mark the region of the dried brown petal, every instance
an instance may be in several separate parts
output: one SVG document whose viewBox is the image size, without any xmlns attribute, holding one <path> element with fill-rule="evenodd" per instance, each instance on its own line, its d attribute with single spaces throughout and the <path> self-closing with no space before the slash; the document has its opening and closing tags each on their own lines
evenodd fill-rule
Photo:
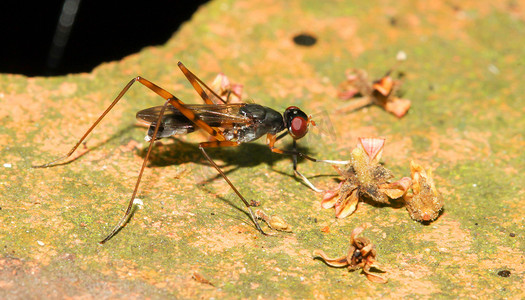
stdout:
<svg viewBox="0 0 525 300">
<path fill-rule="evenodd" d="M 379 185 L 379 189 L 382 193 L 386 194 L 389 198 L 394 199 L 400 198 L 404 196 L 410 187 L 412 182 L 411 178 L 407 177 L 403 177 L 403 178 L 395 182 L 391 183 L 387 183 Z"/>
<path fill-rule="evenodd" d="M 366 275 L 367 279 L 373 282 L 378 283 L 384 283 L 389 282 L 387 278 L 375 273 L 370 272 L 373 268 L 376 272 L 385 273 L 387 273 L 379 267 L 379 264 L 375 261 L 376 251 L 375 253 L 375 248 L 371 247 L 369 254 L 366 258 L 366 261 L 363 267 L 363 272 Z M 371 244 L 368 246 L 372 246 Z M 364 253 L 364 248 L 363 251 Z"/>
<path fill-rule="evenodd" d="M 335 214 L 337 218 L 344 218 L 349 215 L 350 215 L 356 210 L 358 202 L 359 202 L 358 191 L 357 189 L 354 189 L 349 195 L 340 201 L 336 202 L 335 205 Z"/>
<path fill-rule="evenodd" d="M 427 173 L 424 168 L 420 165 L 417 163 L 413 161 L 411 161 L 410 166 L 411 170 L 411 174 L 413 181 L 413 185 L 414 193 L 418 193 L 421 185 L 421 179 L 425 179 L 426 182 L 435 193 L 438 194 L 437 190 L 436 190 L 432 176 L 432 171 L 430 168 Z"/>
<path fill-rule="evenodd" d="M 384 109 L 399 118 L 403 117 L 408 111 L 411 105 L 411 101 L 410 100 L 396 97 L 390 97 L 389 101 L 385 102 Z"/>
<path fill-rule="evenodd" d="M 363 270 L 364 273 L 368 280 L 375 283 L 387 283 L 388 281 L 388 279 L 377 274 L 373 273 L 372 273 L 368 271 Z"/>
<path fill-rule="evenodd" d="M 209 281 L 200 274 L 196 272 L 195 271 L 192 275 L 192 279 L 200 283 L 207 284 L 213 286 L 215 285 Z"/>
<path fill-rule="evenodd" d="M 391 77 L 387 75 L 378 80 L 373 82 L 372 87 L 373 89 L 382 95 L 386 97 L 390 95 L 394 87 L 394 81 Z"/>
<path fill-rule="evenodd" d="M 357 249 L 362 250 L 372 242 L 367 238 L 365 237 L 355 237 L 352 242 L 353 246 L 355 246 Z M 367 254 L 370 249 L 369 250 L 368 248 L 364 250 L 367 251 Z"/>
<path fill-rule="evenodd" d="M 354 244 L 354 242 L 357 236 L 365 230 L 365 227 L 361 226 L 357 227 L 351 232 L 351 244 Z"/>
<path fill-rule="evenodd" d="M 361 248 L 361 252 L 363 256 L 368 256 L 371 252 L 372 254 L 373 246 L 368 240 L 364 240 L 367 241 L 363 244 L 365 244 L 365 246 Z"/>
<path fill-rule="evenodd" d="M 338 193 L 327 192 L 321 202 L 321 207 L 325 209 L 331 208 L 334 207 L 338 200 L 337 197 Z"/>
<path fill-rule="evenodd" d="M 329 191 L 326 191 L 323 196 L 323 198 L 321 202 L 321 207 L 326 209 L 329 208 L 333 207 L 337 201 L 337 198 L 336 198 L 339 194 L 340 189 L 344 182 L 340 182 L 337 188 L 333 190 Z M 339 171 L 341 169 L 335 168 Z"/>
<path fill-rule="evenodd" d="M 314 258 L 318 257 L 322 258 L 325 262 L 327 264 L 330 266 L 335 267 L 344 267 L 348 266 L 349 263 L 346 256 L 344 256 L 337 258 L 330 258 L 321 250 L 314 250 L 313 254 Z"/>
</svg>

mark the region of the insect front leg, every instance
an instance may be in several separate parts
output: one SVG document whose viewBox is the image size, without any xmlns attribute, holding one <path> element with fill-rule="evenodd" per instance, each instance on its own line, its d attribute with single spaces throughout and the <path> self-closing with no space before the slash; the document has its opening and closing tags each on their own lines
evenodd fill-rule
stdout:
<svg viewBox="0 0 525 300">
<path fill-rule="evenodd" d="M 320 193 L 325 191 L 323 190 L 318 188 L 307 179 L 302 173 L 298 171 L 297 166 L 297 156 L 296 154 L 292 154 L 293 169 L 296 176 L 300 177 L 306 185 L 310 187 L 313 191 Z M 297 151 L 296 148 L 296 140 L 293 140 L 293 151 Z"/>
<path fill-rule="evenodd" d="M 291 155 L 293 163 L 294 173 L 302 179 L 305 184 L 313 190 L 317 192 L 323 192 L 323 190 L 317 188 L 301 173 L 297 169 L 297 157 L 299 156 L 314 162 L 320 162 L 334 164 L 343 164 L 345 165 L 351 162 L 349 161 L 342 161 L 324 160 L 320 160 L 307 155 L 296 150 L 296 139 L 293 140 L 293 150 L 287 150 L 276 148 L 274 145 L 276 141 L 285 136 L 285 134 L 278 137 L 272 134 L 267 134 L 267 144 L 272 152 L 282 154 Z"/>
</svg>

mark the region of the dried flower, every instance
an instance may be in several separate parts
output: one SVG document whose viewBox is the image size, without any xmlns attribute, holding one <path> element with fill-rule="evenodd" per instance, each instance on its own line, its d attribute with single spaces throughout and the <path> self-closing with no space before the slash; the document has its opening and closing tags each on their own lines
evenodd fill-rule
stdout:
<svg viewBox="0 0 525 300">
<path fill-rule="evenodd" d="M 411 104 L 410 100 L 397 97 L 396 95 L 399 90 L 401 83 L 390 76 L 391 71 L 387 72 L 384 77 L 369 83 L 368 75 L 365 70 L 352 69 L 346 73 L 346 80 L 340 84 L 339 98 L 345 100 L 352 98 L 359 94 L 363 97 L 357 98 L 348 106 L 341 109 L 344 111 L 356 110 L 365 106 L 374 104 L 382 107 L 387 111 L 393 114 L 399 118 L 403 117 L 409 109 Z"/>
<path fill-rule="evenodd" d="M 336 189 L 325 193 L 321 204 L 323 208 L 328 208 L 335 207 L 335 213 L 337 218 L 343 218 L 351 214 L 356 210 L 358 202 L 362 199 L 367 198 L 379 203 L 389 204 L 391 199 L 396 199 L 402 197 L 406 192 L 410 186 L 411 182 L 410 178 L 405 177 L 395 182 L 389 182 L 394 177 L 391 171 L 383 167 L 379 162 L 383 151 L 385 140 L 384 138 L 359 138 L 358 146 L 351 152 L 351 162 L 347 170 L 342 170 L 337 167 L 335 167 L 339 174 L 343 176 L 343 180 Z"/>
<path fill-rule="evenodd" d="M 261 210 L 257 210 L 255 213 L 257 219 L 263 220 L 270 228 L 275 230 L 287 232 L 292 232 L 292 227 L 281 217 L 276 215 L 272 216 L 270 216 L 265 213 Z"/>
<path fill-rule="evenodd" d="M 194 272 L 192 275 L 192 279 L 200 283 L 207 284 L 213 286 L 215 285 L 200 274 L 198 272 Z"/>
<path fill-rule="evenodd" d="M 432 170 L 425 171 L 423 167 L 412 160 L 410 164 L 412 180 L 412 194 L 407 194 L 405 197 L 406 208 L 412 219 L 422 222 L 430 222 L 434 220 L 438 217 L 443 206 L 444 205 L 442 197 L 436 188 L 432 176 Z"/>
<path fill-rule="evenodd" d="M 322 258 L 328 266 L 339 267 L 347 267 L 351 271 L 362 269 L 368 280 L 378 283 L 385 283 L 389 280 L 377 274 L 372 273 L 371 270 L 373 268 L 378 271 L 384 273 L 380 268 L 376 260 L 377 253 L 375 247 L 367 237 L 356 237 L 366 228 L 362 227 L 356 227 L 351 234 L 350 246 L 346 256 L 332 259 L 327 257 L 327 255 L 321 250 L 316 250 L 313 252 L 313 256 Z"/>
<path fill-rule="evenodd" d="M 228 103 L 243 103 L 242 98 L 243 85 L 234 83 L 231 83 L 227 76 L 223 73 L 219 73 L 211 84 L 211 88 Z M 212 97 L 213 101 L 218 104 L 223 104 L 223 102 L 215 97 Z"/>
</svg>

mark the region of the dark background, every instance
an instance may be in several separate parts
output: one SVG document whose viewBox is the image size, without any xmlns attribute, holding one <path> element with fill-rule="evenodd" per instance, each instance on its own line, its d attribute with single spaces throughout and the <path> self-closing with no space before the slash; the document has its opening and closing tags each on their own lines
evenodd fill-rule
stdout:
<svg viewBox="0 0 525 300">
<path fill-rule="evenodd" d="M 81 0 L 79 8 L 59 65 L 55 68 L 50 68 L 46 63 L 64 1 L 5 1 L 0 2 L 0 73 L 13 73 L 31 76 L 51 76 L 90 71 L 102 62 L 120 59 L 125 56 L 137 52 L 144 47 L 151 45 L 160 45 L 167 41 L 184 21 L 189 20 L 198 7 L 208 1 L 202 0 L 186 0 L 114 1 L 110 0 L 104 1 Z"/>
</svg>

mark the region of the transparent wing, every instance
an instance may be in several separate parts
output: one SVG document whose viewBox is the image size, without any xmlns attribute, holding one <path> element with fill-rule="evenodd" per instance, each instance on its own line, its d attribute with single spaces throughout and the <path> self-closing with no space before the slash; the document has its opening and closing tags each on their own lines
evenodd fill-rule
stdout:
<svg viewBox="0 0 525 300">
<path fill-rule="evenodd" d="M 196 118 L 202 120 L 212 127 L 231 128 L 235 125 L 244 124 L 249 124 L 251 119 L 239 113 L 240 109 L 247 104 L 242 103 L 238 104 L 211 105 L 205 104 L 185 105 L 185 107 L 193 112 L 196 116 Z M 172 106 L 168 106 L 165 112 L 161 124 L 167 129 L 193 128 L 195 126 L 193 122 L 187 118 L 178 110 Z M 139 111 L 136 116 L 138 120 L 148 125 L 156 122 L 163 106 L 157 106 Z"/>
</svg>

